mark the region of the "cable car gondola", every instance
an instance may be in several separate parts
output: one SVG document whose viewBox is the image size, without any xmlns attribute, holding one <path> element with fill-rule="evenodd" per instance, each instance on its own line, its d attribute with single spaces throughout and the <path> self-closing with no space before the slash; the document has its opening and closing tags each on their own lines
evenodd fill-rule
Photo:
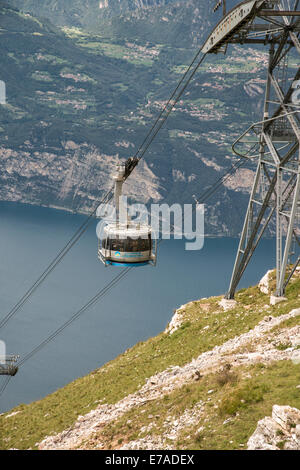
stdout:
<svg viewBox="0 0 300 470">
<path fill-rule="evenodd" d="M 0 356 L 0 376 L 5 376 L 3 375 L 10 376 L 15 376 L 18 371 L 18 367 L 16 364 L 17 360 L 19 359 L 19 355 L 10 355 L 8 356 Z"/>
<path fill-rule="evenodd" d="M 157 243 L 156 239 L 152 234 L 152 230 L 150 226 L 146 224 L 132 222 L 125 213 L 125 221 L 120 220 L 120 211 L 124 215 L 121 205 L 122 187 L 126 177 L 126 165 L 121 164 L 118 167 L 116 176 L 114 177 L 115 183 L 115 193 L 116 221 L 108 224 L 104 227 L 104 233 L 102 237 L 98 242 L 98 256 L 105 266 L 137 267 L 156 264 L 157 250 Z"/>
</svg>

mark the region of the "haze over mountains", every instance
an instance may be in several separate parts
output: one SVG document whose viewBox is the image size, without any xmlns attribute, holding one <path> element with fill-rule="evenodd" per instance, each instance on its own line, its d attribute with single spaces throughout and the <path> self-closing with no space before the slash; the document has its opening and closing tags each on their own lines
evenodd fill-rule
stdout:
<svg viewBox="0 0 300 470">
<path fill-rule="evenodd" d="M 83 26 L 88 26 L 103 18 L 110 18 L 114 16 L 119 16 L 126 13 L 144 9 L 167 5 L 173 3 L 179 3 L 174 0 L 81 0 L 63 0 L 59 1 L 53 0 L 47 0 L 42 2 L 38 0 L 14 0 L 14 5 L 23 10 L 39 16 L 50 16 L 52 21 L 63 26 L 67 24 L 72 25 L 77 24 Z"/>
<path fill-rule="evenodd" d="M 73 0 L 47 0 L 42 2 L 39 0 L 13 0 L 12 4 L 25 12 L 29 12 L 35 15 L 40 16 L 50 17 L 53 22 L 62 26 L 75 24 L 91 28 L 91 25 L 102 19 L 125 16 L 129 14 L 145 11 L 155 12 L 160 7 L 170 7 L 169 10 L 174 12 L 177 8 L 182 11 L 187 7 L 196 7 L 204 3 L 202 0 Z M 206 11 L 212 12 L 214 0 L 210 0 L 205 2 L 208 7 Z M 228 0 L 228 9 L 235 5 L 236 0 Z"/>
<path fill-rule="evenodd" d="M 0 78 L 7 84 L 7 104 L 0 107 L 1 168 L 0 199 L 55 206 L 78 211 L 88 211 L 111 184 L 110 178 L 118 159 L 132 155 L 144 138 L 164 103 L 168 98 L 201 44 L 220 15 L 213 15 L 205 0 L 109 1 L 38 1 L 14 0 L 9 4 L 0 1 L 0 51 L 2 63 Z M 232 163 L 231 143 L 254 121 L 260 120 L 266 67 L 266 51 L 234 46 L 227 54 L 207 58 L 175 110 L 145 156 L 145 161 L 126 184 L 134 199 L 143 202 L 191 203 L 219 178 Z M 239 232 L 253 174 L 251 169 L 243 168 L 207 203 L 206 233 L 218 235 L 235 235 Z"/>
<path fill-rule="evenodd" d="M 127 38 L 132 37 L 136 40 L 147 37 L 148 41 L 151 36 L 153 41 L 160 37 L 172 45 L 179 40 L 184 42 L 185 46 L 190 46 L 190 39 L 202 38 L 203 24 L 208 25 L 220 17 L 221 8 L 218 14 L 213 13 L 214 0 L 83 0 L 47 0 L 42 2 L 38 0 L 11 0 L 11 4 L 23 11 L 39 17 L 48 18 L 53 23 L 59 26 L 75 26 L 99 33 L 106 31 L 110 34 L 120 34 L 120 40 L 125 32 Z M 231 8 L 238 2 L 235 0 L 227 0 L 227 10 Z"/>
</svg>

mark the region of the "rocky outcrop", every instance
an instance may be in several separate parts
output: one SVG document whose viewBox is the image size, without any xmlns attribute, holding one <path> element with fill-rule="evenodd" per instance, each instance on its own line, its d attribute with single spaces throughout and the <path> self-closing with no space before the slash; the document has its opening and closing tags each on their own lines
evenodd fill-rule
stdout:
<svg viewBox="0 0 300 470">
<path fill-rule="evenodd" d="M 173 444 L 168 444 L 166 440 L 175 442 L 178 439 L 180 432 L 198 423 L 200 419 L 204 416 L 204 404 L 201 400 L 192 408 L 187 410 L 180 416 L 175 418 L 170 416 L 169 415 L 164 423 L 164 432 L 162 436 L 155 434 L 150 434 L 143 438 L 131 441 L 122 446 L 119 450 L 155 450 L 159 449 L 170 450 L 174 448 Z M 155 430 L 156 426 L 154 422 L 149 424 L 148 429 L 141 429 L 141 432 Z M 201 428 L 197 431 L 201 433 Z"/>
<path fill-rule="evenodd" d="M 269 284 L 270 280 L 270 275 L 273 271 L 272 270 L 268 270 L 264 276 L 263 276 L 258 285 L 259 288 L 261 292 L 265 294 L 269 294 L 270 292 L 270 288 Z"/>
<path fill-rule="evenodd" d="M 219 306 L 222 307 L 225 312 L 232 309 L 236 307 L 237 303 L 234 299 L 226 299 L 224 298 L 219 301 Z"/>
<path fill-rule="evenodd" d="M 248 450 L 300 450 L 300 410 L 289 406 L 282 406 L 274 405 L 272 411 L 272 417 L 266 417 L 259 421 L 255 431 L 248 441 Z"/>
<path fill-rule="evenodd" d="M 174 314 L 170 322 L 165 330 L 165 333 L 171 335 L 181 327 L 184 321 L 184 316 L 186 309 L 194 302 L 190 302 L 186 304 L 181 306 L 181 307 L 174 311 Z"/>
</svg>

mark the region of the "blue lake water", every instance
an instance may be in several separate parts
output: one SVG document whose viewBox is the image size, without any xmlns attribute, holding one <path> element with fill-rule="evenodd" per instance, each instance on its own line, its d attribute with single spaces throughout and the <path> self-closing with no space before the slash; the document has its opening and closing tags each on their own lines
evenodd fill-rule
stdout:
<svg viewBox="0 0 300 470">
<path fill-rule="evenodd" d="M 52 342 L 23 366 L 9 384 L 0 400 L 0 412 L 6 411 L 20 403 L 28 403 L 44 396 L 60 387 L 102 365 L 136 343 L 156 335 L 165 328 L 176 308 L 188 301 L 224 293 L 227 289 L 239 239 L 215 238 L 206 240 L 202 251 L 185 251 L 184 240 L 166 241 L 160 245 L 157 267 L 135 268 L 97 304 L 85 313 Z M 70 317 L 123 268 L 105 268 L 97 259 L 96 220 L 77 244 L 18 313 L 0 332 L 0 339 L 6 342 L 8 353 L 16 353 L 23 357 Z M 9 203 L 0 203 L 0 319 L 7 313 L 48 265 L 86 217 L 56 210 Z M 275 265 L 274 240 L 262 240 L 253 259 L 247 269 L 239 288 L 256 284 L 266 271 Z M 4 379 L 0 376 L 0 388 Z"/>
</svg>

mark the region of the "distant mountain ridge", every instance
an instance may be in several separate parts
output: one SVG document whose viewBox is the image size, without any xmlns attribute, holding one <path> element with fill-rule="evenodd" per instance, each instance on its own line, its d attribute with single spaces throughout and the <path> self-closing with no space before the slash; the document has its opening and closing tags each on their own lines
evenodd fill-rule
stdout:
<svg viewBox="0 0 300 470">
<path fill-rule="evenodd" d="M 205 6 L 208 14 L 213 17 L 213 8 L 217 0 L 47 0 L 43 1 L 37 0 L 11 0 L 10 4 L 15 6 L 24 12 L 28 12 L 36 16 L 48 18 L 55 24 L 61 26 L 73 26 L 82 27 L 90 30 L 94 30 L 105 21 L 123 17 L 123 21 L 130 14 L 141 15 L 145 12 L 150 11 L 156 12 L 159 11 L 163 14 L 163 7 L 172 7 L 183 10 L 188 7 L 197 8 L 201 8 Z M 236 0 L 227 0 L 227 11 L 239 2 Z M 221 8 L 215 16 L 220 16 L 222 10 Z"/>
<path fill-rule="evenodd" d="M 90 22 L 94 23 L 104 18 L 110 18 L 138 10 L 151 8 L 160 6 L 164 6 L 173 3 L 178 3 L 178 0 L 57 0 L 48 0 L 44 1 L 34 0 L 12 0 L 12 4 L 25 12 L 29 12 L 37 16 L 44 17 L 50 17 L 53 22 L 61 26 L 65 25 L 88 26 Z"/>
</svg>

